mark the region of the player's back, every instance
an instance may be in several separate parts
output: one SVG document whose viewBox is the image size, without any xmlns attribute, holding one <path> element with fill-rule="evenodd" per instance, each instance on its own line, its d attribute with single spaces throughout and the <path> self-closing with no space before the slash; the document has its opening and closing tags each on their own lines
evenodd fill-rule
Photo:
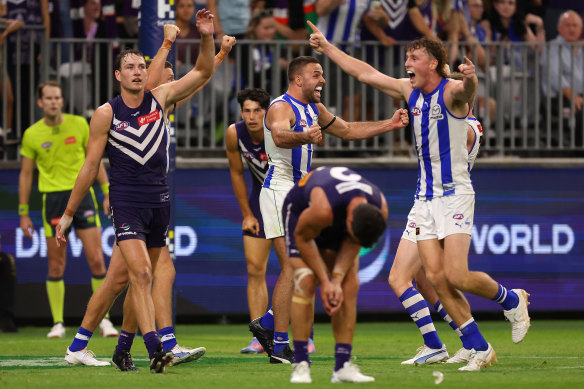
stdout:
<svg viewBox="0 0 584 389">
<path fill-rule="evenodd" d="M 267 175 L 263 186 L 267 188 L 278 189 L 289 189 L 310 171 L 311 161 L 313 149 L 310 143 L 299 146 L 291 149 L 281 148 L 276 145 L 273 139 L 271 129 L 266 125 L 264 116 L 264 140 L 269 166 Z M 273 104 L 284 102 L 290 105 L 295 115 L 296 119 L 295 123 L 291 126 L 290 130 L 297 132 L 306 132 L 313 123 L 317 123 L 318 119 L 318 111 L 315 105 L 311 103 L 305 104 L 295 99 L 286 93 L 278 98 L 274 99 L 266 111 L 266 117 Z"/>
<path fill-rule="evenodd" d="M 111 166 L 110 175 L 110 201 L 112 205 L 125 205 L 139 207 L 159 207 L 167 205 L 169 201 L 168 188 L 166 178 L 168 167 L 168 130 L 164 122 L 163 109 L 150 92 L 145 92 L 142 104 L 136 108 L 129 108 L 120 96 L 108 101 L 113 109 L 113 116 L 106 148 Z"/>
</svg>

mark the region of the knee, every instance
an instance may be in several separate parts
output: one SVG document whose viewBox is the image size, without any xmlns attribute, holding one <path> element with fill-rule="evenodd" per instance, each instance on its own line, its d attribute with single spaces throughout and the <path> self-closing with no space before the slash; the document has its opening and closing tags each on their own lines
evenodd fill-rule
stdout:
<svg viewBox="0 0 584 389">
<path fill-rule="evenodd" d="M 457 289 L 464 290 L 465 290 L 466 280 L 467 282 L 468 276 L 468 272 L 455 270 L 451 270 L 446 274 L 446 278 L 449 284 L 450 284 Z"/>
<path fill-rule="evenodd" d="M 258 263 L 254 261 L 248 260 L 247 263 L 247 269 L 248 277 L 251 278 L 263 278 L 265 275 L 266 270 L 266 266 L 264 265 L 258 264 Z"/>
<path fill-rule="evenodd" d="M 393 266 L 389 274 L 388 278 L 388 282 L 395 294 L 399 296 L 405 290 L 412 286 L 413 286 L 411 280 L 404 279 L 403 275 L 396 271 L 395 272 Z"/>
<path fill-rule="evenodd" d="M 310 299 L 314 296 L 316 288 L 316 277 L 314 273 L 311 269 L 304 267 L 296 269 L 293 273 L 294 283 L 294 296 L 298 298 L 310 298 Z"/>
<path fill-rule="evenodd" d="M 153 280 L 151 268 L 148 266 L 144 266 L 134 271 L 132 275 L 130 276 L 132 285 L 134 285 L 137 287 L 145 287 L 150 288 L 152 284 L 152 280 Z"/>
</svg>

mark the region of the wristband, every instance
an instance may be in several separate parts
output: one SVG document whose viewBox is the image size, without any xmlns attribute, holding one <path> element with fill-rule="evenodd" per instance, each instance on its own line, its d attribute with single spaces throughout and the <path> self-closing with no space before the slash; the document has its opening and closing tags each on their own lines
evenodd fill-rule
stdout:
<svg viewBox="0 0 584 389">
<path fill-rule="evenodd" d="M 70 210 L 72 209 L 66 208 L 64 212 L 64 214 L 70 217 L 73 217 L 74 215 L 74 211 Z"/>
<path fill-rule="evenodd" d="M 27 204 L 19 204 L 18 210 L 18 214 L 22 216 L 23 215 L 28 215 L 29 213 L 29 205 Z"/>
<path fill-rule="evenodd" d="M 337 271 L 335 272 L 333 272 L 332 279 L 335 280 L 335 279 L 339 281 L 340 282 L 342 282 L 344 278 L 345 274 L 341 272 Z"/>
<path fill-rule="evenodd" d="M 173 43 L 174 42 L 169 39 L 164 39 L 164 41 L 161 47 L 162 48 L 170 50 L 172 46 Z"/>
<path fill-rule="evenodd" d="M 215 56 L 221 61 L 223 61 L 227 55 L 227 54 L 224 50 L 220 50 L 220 52 Z"/>
<path fill-rule="evenodd" d="M 321 131 L 324 131 L 332 125 L 336 120 L 337 116 L 335 115 L 333 118 L 325 127 L 321 128 Z"/>
<path fill-rule="evenodd" d="M 109 194 L 109 183 L 104 183 L 106 184 L 102 184 L 101 187 L 102 193 L 105 195 Z"/>
</svg>

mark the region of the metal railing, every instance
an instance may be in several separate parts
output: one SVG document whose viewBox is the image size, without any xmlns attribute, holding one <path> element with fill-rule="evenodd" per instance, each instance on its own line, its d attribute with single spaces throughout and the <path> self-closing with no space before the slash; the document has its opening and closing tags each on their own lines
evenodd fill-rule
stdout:
<svg viewBox="0 0 584 389">
<path fill-rule="evenodd" d="M 534 157 L 567 157 L 584 156 L 582 141 L 584 112 L 575 110 L 574 99 L 566 99 L 561 92 L 557 97 L 544 93 L 543 80 L 548 85 L 561 82 L 560 74 L 551 74 L 549 65 L 560 58 L 550 56 L 550 44 L 505 43 L 486 43 L 483 70 L 478 67 L 479 85 L 474 112 L 481 120 L 486 133 L 482 155 Z M 4 75 L 11 75 L 15 101 L 13 132 L 4 136 L 16 144 L 26 127 L 41 118 L 42 114 L 36 106 L 36 85 L 40 80 L 55 79 L 62 83 L 66 102 L 65 111 L 90 118 L 95 109 L 120 91 L 113 75 L 113 65 L 116 53 L 120 47 L 138 47 L 136 40 L 45 39 L 42 28 L 29 28 L 14 33 L 9 44 L 2 46 Z M 174 117 L 177 127 L 177 153 L 184 157 L 224 156 L 224 132 L 229 124 L 240 119 L 239 108 L 235 100 L 236 92 L 245 87 L 264 87 L 274 98 L 286 91 L 285 63 L 298 55 L 315 55 L 305 41 L 244 41 L 237 43 L 229 60 L 224 61 L 208 85 L 175 113 Z M 390 117 L 396 108 L 406 105 L 346 75 L 328 58 L 320 55 L 326 81 L 322 101 L 330 110 L 350 121 L 377 120 Z M 387 133 L 369 140 L 348 142 L 330 136 L 325 138 L 325 145 L 317 148 L 317 155 L 336 157 L 405 156 L 413 154 L 410 129 L 403 129 L 394 133 Z M 405 41 L 389 49 L 376 42 L 361 42 L 360 47 L 345 46 L 350 54 L 367 62 L 382 73 L 395 77 L 405 77 Z M 175 73 L 178 78 L 192 68 L 193 47 L 198 47 L 199 40 L 182 40 L 176 43 L 186 45 L 186 63 L 177 63 Z M 477 64 L 478 55 L 472 44 L 460 43 L 458 58 L 467 55 Z M 2 83 L 2 127 L 7 129 L 7 83 Z M 578 72 L 576 51 L 572 50 L 568 73 L 573 76 Z M 28 51 L 25 56 L 21 51 L 24 31 L 35 32 L 28 35 Z M 17 152 L 4 152 L 3 160 L 17 158 Z M 30 115 L 24 118 L 25 104 L 29 107 Z M 23 73 L 23 63 L 33 64 Z M 26 77 L 27 90 L 20 87 Z M 567 69 L 565 64 L 559 66 L 560 72 Z M 569 45 L 582 49 L 582 43 Z M 572 93 L 581 88 L 573 84 Z M 540 61 L 547 70 L 544 75 Z"/>
</svg>

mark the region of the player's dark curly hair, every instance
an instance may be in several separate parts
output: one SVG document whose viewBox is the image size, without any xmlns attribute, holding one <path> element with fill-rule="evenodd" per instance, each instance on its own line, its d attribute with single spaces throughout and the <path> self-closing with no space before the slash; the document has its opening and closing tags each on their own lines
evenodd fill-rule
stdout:
<svg viewBox="0 0 584 389">
<path fill-rule="evenodd" d="M 386 228 L 386 222 L 379 208 L 371 204 L 363 203 L 354 208 L 353 213 L 353 217 L 352 228 L 354 236 L 358 239 L 362 246 L 368 248 L 373 246 L 378 240 L 384 232 Z"/>
<path fill-rule="evenodd" d="M 321 63 L 315 57 L 307 56 L 302 56 L 294 58 L 289 64 L 287 74 L 289 81 L 293 81 L 295 76 L 300 73 L 301 73 L 304 66 L 309 63 Z"/>
<path fill-rule="evenodd" d="M 435 41 L 425 37 L 411 42 L 406 46 L 406 53 L 414 50 L 421 49 L 425 49 L 427 53 L 438 61 L 438 65 L 436 69 L 437 73 L 443 78 L 447 78 L 448 75 L 446 74 L 444 69 L 444 65 L 448 63 L 447 53 L 444 46 L 441 42 Z"/>
<path fill-rule="evenodd" d="M 247 100 L 256 101 L 260 106 L 264 110 L 268 108 L 270 101 L 270 96 L 268 92 L 263 89 L 259 88 L 246 88 L 238 92 L 237 96 L 237 100 L 241 108 L 243 108 L 243 103 Z"/>
<path fill-rule="evenodd" d="M 140 51 L 136 49 L 130 48 L 131 49 L 126 49 L 122 51 L 116 56 L 114 69 L 120 71 L 121 71 L 121 65 L 122 61 L 126 56 L 131 55 L 135 55 L 139 56 L 144 57 L 143 53 Z"/>
</svg>

